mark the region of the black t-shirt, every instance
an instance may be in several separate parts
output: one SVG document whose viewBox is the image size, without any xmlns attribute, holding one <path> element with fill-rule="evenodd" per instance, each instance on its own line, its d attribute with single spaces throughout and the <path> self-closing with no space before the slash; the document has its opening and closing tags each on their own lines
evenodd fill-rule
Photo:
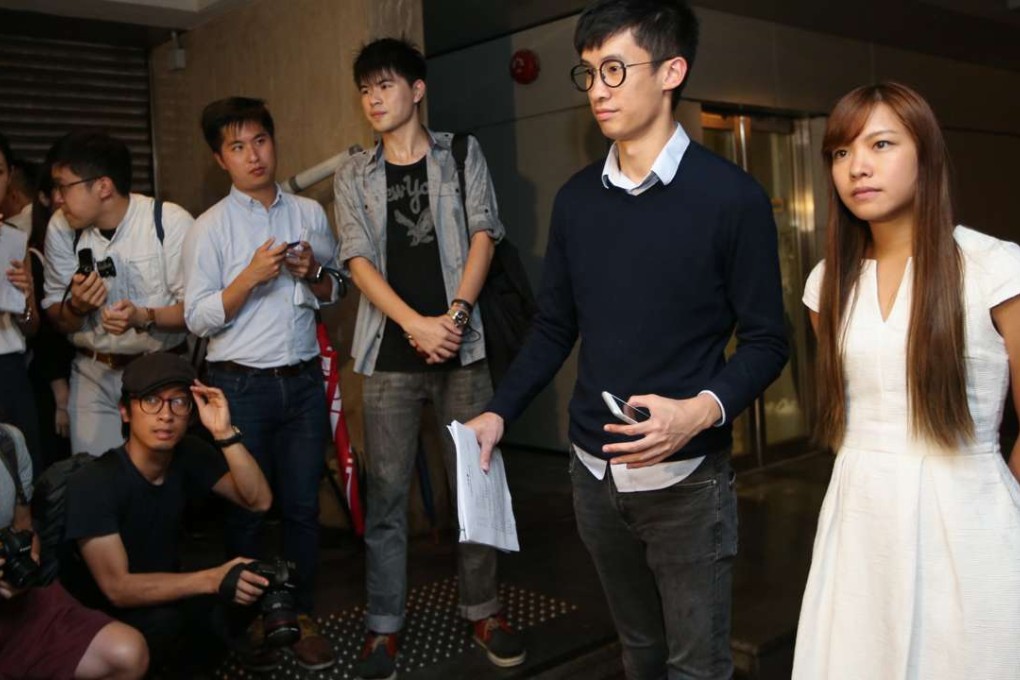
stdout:
<svg viewBox="0 0 1020 680">
<path fill-rule="evenodd" d="M 449 310 L 442 271 L 435 225 L 429 200 L 426 162 L 424 158 L 415 164 L 403 166 L 386 163 L 387 199 L 387 281 L 396 294 L 413 309 L 424 316 L 437 316 Z M 454 360 L 431 366 L 416 353 L 405 338 L 402 328 L 391 319 L 387 319 L 375 369 L 383 371 L 416 372 L 451 369 L 460 364 Z"/>
<path fill-rule="evenodd" d="M 175 572 L 180 569 L 178 542 L 181 526 L 181 518 L 187 499 L 205 496 L 229 469 L 222 453 L 197 437 L 187 436 L 178 446 L 161 485 L 154 485 L 144 478 L 123 447 L 109 450 L 95 461 L 75 472 L 68 481 L 66 492 L 66 543 L 61 560 L 61 579 L 70 591 L 88 606 L 109 610 L 112 606 L 98 587 L 77 549 L 79 539 L 119 534 L 127 553 L 130 573 Z"/>
</svg>

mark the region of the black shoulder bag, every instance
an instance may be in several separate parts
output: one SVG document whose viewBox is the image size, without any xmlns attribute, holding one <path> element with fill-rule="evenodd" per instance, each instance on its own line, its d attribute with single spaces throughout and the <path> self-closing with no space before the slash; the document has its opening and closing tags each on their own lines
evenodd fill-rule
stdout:
<svg viewBox="0 0 1020 680">
<path fill-rule="evenodd" d="M 494 388 L 498 385 L 516 355 L 521 348 L 537 309 L 535 299 L 517 249 L 505 236 L 495 247 L 495 251 L 486 280 L 477 301 L 481 316 L 485 340 L 485 347 L 489 370 Z M 469 135 L 455 134 L 452 141 L 452 151 L 456 164 L 468 238 L 470 244 L 470 229 L 467 224 L 466 163 Z"/>
</svg>

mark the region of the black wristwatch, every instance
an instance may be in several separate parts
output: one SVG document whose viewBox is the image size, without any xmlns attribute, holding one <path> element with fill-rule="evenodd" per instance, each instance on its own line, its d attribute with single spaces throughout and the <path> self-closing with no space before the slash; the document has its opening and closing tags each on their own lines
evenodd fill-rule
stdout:
<svg viewBox="0 0 1020 680">
<path fill-rule="evenodd" d="M 234 434 L 224 439 L 214 439 L 213 444 L 222 449 L 242 441 L 243 435 L 242 431 L 236 426 L 232 426 Z"/>
</svg>

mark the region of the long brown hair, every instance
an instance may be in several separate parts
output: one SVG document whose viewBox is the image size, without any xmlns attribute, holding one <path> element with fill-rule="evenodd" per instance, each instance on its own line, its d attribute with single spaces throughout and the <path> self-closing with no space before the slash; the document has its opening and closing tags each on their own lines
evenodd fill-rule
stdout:
<svg viewBox="0 0 1020 680">
<path fill-rule="evenodd" d="M 820 301 L 818 334 L 819 358 L 817 363 L 819 415 L 816 431 L 819 441 L 835 449 L 842 443 L 846 426 L 846 405 L 843 345 L 846 317 L 872 236 L 868 223 L 859 219 L 842 203 L 832 179 L 832 152 L 858 137 L 876 104 L 885 103 L 904 125 L 916 145 L 918 170 L 913 211 L 913 296 L 908 333 L 906 378 L 911 426 L 914 434 L 950 448 L 973 436 L 973 421 L 967 404 L 964 353 L 965 331 L 962 287 L 963 279 L 961 257 L 953 237 L 953 219 L 949 183 L 949 161 L 944 139 L 933 111 L 920 95 L 904 85 L 891 82 L 857 88 L 841 98 L 830 115 L 823 142 L 823 157 L 830 176 L 828 240 Z"/>
</svg>

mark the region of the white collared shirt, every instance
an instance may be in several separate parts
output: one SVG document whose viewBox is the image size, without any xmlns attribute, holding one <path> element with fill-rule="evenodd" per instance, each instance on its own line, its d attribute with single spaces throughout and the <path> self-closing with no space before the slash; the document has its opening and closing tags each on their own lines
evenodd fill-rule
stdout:
<svg viewBox="0 0 1020 680">
<path fill-rule="evenodd" d="M 117 274 L 102 280 L 108 289 L 106 306 L 126 298 L 137 306 L 160 308 L 184 301 L 184 287 L 181 253 L 185 236 L 193 224 L 193 218 L 180 206 L 167 202 L 162 205 L 163 243 L 159 242 L 155 228 L 154 201 L 152 197 L 131 193 L 127 212 L 109 240 L 95 227 L 84 228 L 75 247 L 74 231 L 60 210 L 54 213 L 48 225 L 45 246 L 45 298 L 42 304 L 45 309 L 62 302 L 72 277 L 78 269 L 78 252 L 89 247 L 96 263 L 110 257 Z M 101 309 L 85 316 L 81 329 L 68 337 L 75 347 L 106 353 L 138 354 L 174 348 L 185 341 L 186 333 L 154 330 L 148 332 L 131 329 L 120 335 L 107 334 L 101 323 Z"/>
<path fill-rule="evenodd" d="M 30 202 L 17 214 L 4 218 L 7 222 L 13 225 L 23 232 L 30 234 L 32 229 L 32 216 L 33 208 Z"/>
<path fill-rule="evenodd" d="M 674 178 L 684 155 L 690 144 L 690 139 L 680 124 L 676 123 L 675 131 L 658 155 L 646 177 L 641 182 L 635 182 L 626 176 L 620 168 L 618 144 L 614 142 L 610 149 L 605 162 L 602 175 L 603 184 L 607 189 L 614 187 L 621 189 L 634 196 L 639 195 L 659 182 L 665 185 L 670 184 Z"/>
<path fill-rule="evenodd" d="M 631 469 L 624 465 L 611 465 L 605 460 L 592 455 L 574 445 L 573 449 L 579 460 L 591 473 L 596 478 L 600 480 L 604 479 L 607 467 L 611 468 L 614 484 L 619 492 L 624 493 L 659 490 L 680 482 L 694 472 L 704 459 L 704 456 L 676 461 L 661 462 L 648 467 Z"/>
</svg>

